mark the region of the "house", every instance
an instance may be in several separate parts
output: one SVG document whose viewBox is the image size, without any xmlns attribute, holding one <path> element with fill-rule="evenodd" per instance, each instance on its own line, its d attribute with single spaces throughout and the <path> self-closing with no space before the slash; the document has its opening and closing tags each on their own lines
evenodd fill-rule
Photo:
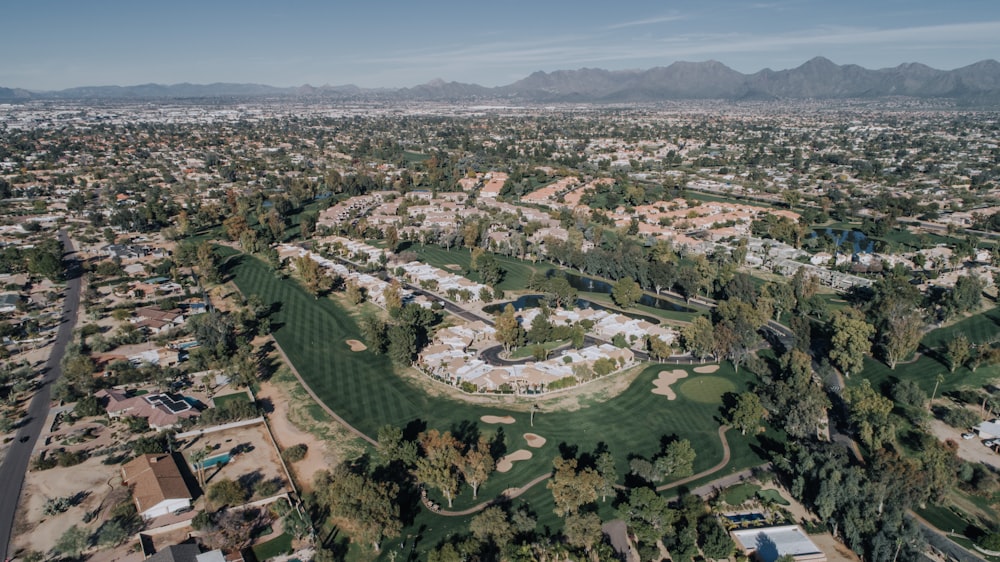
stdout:
<svg viewBox="0 0 1000 562">
<path fill-rule="evenodd" d="M 186 484 L 178 466 L 171 454 L 144 454 L 121 466 L 123 481 L 132 488 L 133 497 L 138 511 L 145 521 L 186 508 L 191 507 L 192 495 Z"/>
<path fill-rule="evenodd" d="M 1000 438 L 1000 419 L 996 419 L 989 422 L 983 422 L 979 425 L 972 429 L 976 430 L 979 436 L 985 439 Z"/>
<path fill-rule="evenodd" d="M 801 528 L 796 525 L 781 526 L 736 530 L 731 532 L 737 544 L 748 555 L 761 562 L 773 562 L 784 556 L 791 556 L 796 562 L 826 562 L 826 556 L 809 538 Z"/>
<path fill-rule="evenodd" d="M 224 554 L 219 550 L 213 550 L 208 552 L 202 553 L 197 544 L 191 543 L 186 543 L 182 544 L 174 545 L 169 546 L 147 558 L 147 562 L 238 562 L 243 560 L 242 556 L 232 557 Z"/>
<path fill-rule="evenodd" d="M 146 418 L 151 428 L 156 430 L 175 427 L 182 419 L 196 417 L 199 413 L 184 399 L 178 400 L 166 394 L 150 394 L 138 396 L 129 396 L 126 392 L 115 389 L 100 389 L 95 395 L 105 407 L 106 412 L 110 418 L 115 419 L 127 416 Z"/>
<path fill-rule="evenodd" d="M 21 299 L 17 293 L 7 293 L 0 295 L 0 313 L 11 313 L 17 311 L 17 305 Z"/>
</svg>

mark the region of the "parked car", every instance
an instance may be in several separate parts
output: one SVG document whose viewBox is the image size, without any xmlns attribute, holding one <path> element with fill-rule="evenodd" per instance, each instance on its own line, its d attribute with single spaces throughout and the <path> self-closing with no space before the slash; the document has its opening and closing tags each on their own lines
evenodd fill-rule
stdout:
<svg viewBox="0 0 1000 562">
<path fill-rule="evenodd" d="M 995 441 L 991 439 L 989 439 L 982 442 L 984 446 L 991 447 L 995 444 Z"/>
<path fill-rule="evenodd" d="M 970 433 L 964 433 L 960 436 L 965 440 L 970 440 L 974 438 L 976 434 Z"/>
</svg>

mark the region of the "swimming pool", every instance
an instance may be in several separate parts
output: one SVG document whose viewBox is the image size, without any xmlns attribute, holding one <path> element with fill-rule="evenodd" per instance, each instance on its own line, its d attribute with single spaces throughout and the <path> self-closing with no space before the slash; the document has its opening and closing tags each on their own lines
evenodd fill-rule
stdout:
<svg viewBox="0 0 1000 562">
<path fill-rule="evenodd" d="M 223 465 L 228 463 L 231 459 L 231 457 L 229 453 L 222 454 L 206 458 L 202 463 L 202 468 L 209 468 L 218 465 L 222 464 Z M 197 469 L 197 463 L 193 463 L 194 469 Z"/>
<path fill-rule="evenodd" d="M 723 516 L 735 524 L 759 522 L 765 520 L 764 514 L 753 512 L 755 513 L 744 513 L 728 515 Z"/>
</svg>

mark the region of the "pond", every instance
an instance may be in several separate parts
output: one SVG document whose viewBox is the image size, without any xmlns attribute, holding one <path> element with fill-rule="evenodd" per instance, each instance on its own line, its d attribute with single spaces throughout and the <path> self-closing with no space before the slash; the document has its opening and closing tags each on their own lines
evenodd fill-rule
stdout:
<svg viewBox="0 0 1000 562">
<path fill-rule="evenodd" d="M 612 285 L 607 282 L 571 273 L 564 273 L 565 277 L 573 287 L 580 291 L 608 294 L 612 293 Z M 663 310 L 692 313 L 698 312 L 696 310 L 678 302 L 668 298 L 645 294 L 638 301 L 639 304 Z"/>
<path fill-rule="evenodd" d="M 810 235 L 810 238 L 815 238 L 822 234 L 827 236 L 833 240 L 834 246 L 840 250 L 847 243 L 852 247 L 852 254 L 867 253 L 873 253 L 874 245 L 874 241 L 870 239 L 862 232 L 855 230 L 848 230 L 840 229 L 826 228 L 824 229 L 814 229 Z"/>
</svg>

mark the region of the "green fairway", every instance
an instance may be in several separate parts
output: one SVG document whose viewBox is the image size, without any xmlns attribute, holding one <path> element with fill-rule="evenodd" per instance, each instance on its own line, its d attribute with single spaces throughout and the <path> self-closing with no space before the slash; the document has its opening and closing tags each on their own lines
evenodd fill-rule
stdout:
<svg viewBox="0 0 1000 562">
<path fill-rule="evenodd" d="M 980 387 L 1000 376 L 1000 365 L 982 365 L 974 373 L 967 367 L 961 366 L 952 373 L 939 352 L 944 345 L 958 334 L 964 334 L 973 345 L 993 340 L 1000 331 L 1000 308 L 994 308 L 970 317 L 949 326 L 932 331 L 923 338 L 920 348 L 921 356 L 915 361 L 897 365 L 896 370 L 891 370 L 885 364 L 870 357 L 865 358 L 864 369 L 860 375 L 850 379 L 847 384 L 855 384 L 864 378 L 869 379 L 873 386 L 887 391 L 891 385 L 900 380 L 914 380 L 929 394 L 933 391 L 937 375 L 944 375 L 944 381 L 939 385 L 938 394 L 964 387 Z"/>
<path fill-rule="evenodd" d="M 415 252 L 420 260 L 435 267 L 449 271 L 453 271 L 448 265 L 458 265 L 466 272 L 465 276 L 474 281 L 481 281 L 475 272 L 470 272 L 471 256 L 470 250 L 461 248 L 447 250 L 439 246 L 412 244 L 406 250 Z M 493 254 L 497 261 L 506 272 L 502 281 L 498 284 L 497 289 L 517 291 L 526 289 L 533 270 L 541 275 L 548 271 L 551 267 L 548 263 L 542 262 L 536 265 L 525 261 L 497 254 Z"/>
<path fill-rule="evenodd" d="M 726 391 L 744 391 L 748 377 L 725 365 L 712 377 L 693 374 L 690 380 L 711 379 L 712 384 L 691 391 L 701 402 L 686 397 L 683 391 L 676 401 L 652 393 L 654 379 L 664 367 L 651 364 L 622 394 L 603 402 L 596 401 L 576 411 L 547 411 L 544 401 L 534 416 L 534 426 L 529 425 L 529 413 L 488 405 L 479 405 L 431 396 L 397 373 L 388 358 L 367 352 L 350 352 L 344 343 L 345 339 L 362 339 L 358 328 L 349 314 L 330 299 L 315 299 L 294 279 L 278 279 L 261 260 L 247 256 L 232 258 L 234 281 L 244 295 L 259 294 L 265 304 L 278 303 L 273 319 L 274 337 L 316 395 L 347 422 L 373 438 L 383 424 L 420 429 L 433 428 L 481 432 L 489 436 L 502 432 L 508 453 L 526 447 L 523 433 L 535 432 L 548 440 L 543 447 L 531 449 L 532 459 L 516 463 L 509 473 L 496 473 L 481 487 L 479 500 L 473 502 L 470 489 L 464 486 L 453 507 L 461 510 L 550 471 L 553 459 L 563 450 L 591 453 L 602 444 L 615 456 L 620 477 L 625 478 L 630 453 L 650 458 L 659 453 L 663 437 L 690 439 L 698 454 L 693 468 L 696 473 L 712 467 L 722 459 L 722 447 L 718 438 L 720 397 Z M 754 449 L 758 442 L 729 432 L 732 459 L 719 476 L 761 463 Z M 551 495 L 542 483 L 524 496 L 541 513 L 545 510 L 534 502 Z M 513 415 L 516 423 L 507 425 L 484 424 L 479 418 L 485 415 Z M 418 518 L 417 526 L 427 517 L 429 528 L 456 527 L 429 513 Z M 431 492 L 432 500 L 442 503 L 435 490 Z"/>
<path fill-rule="evenodd" d="M 721 403 L 723 395 L 728 392 L 736 392 L 736 385 L 730 379 L 709 375 L 696 375 L 692 378 L 684 379 L 681 383 L 678 388 L 680 396 L 687 398 L 692 401 L 704 404 L 717 404 Z"/>
</svg>

